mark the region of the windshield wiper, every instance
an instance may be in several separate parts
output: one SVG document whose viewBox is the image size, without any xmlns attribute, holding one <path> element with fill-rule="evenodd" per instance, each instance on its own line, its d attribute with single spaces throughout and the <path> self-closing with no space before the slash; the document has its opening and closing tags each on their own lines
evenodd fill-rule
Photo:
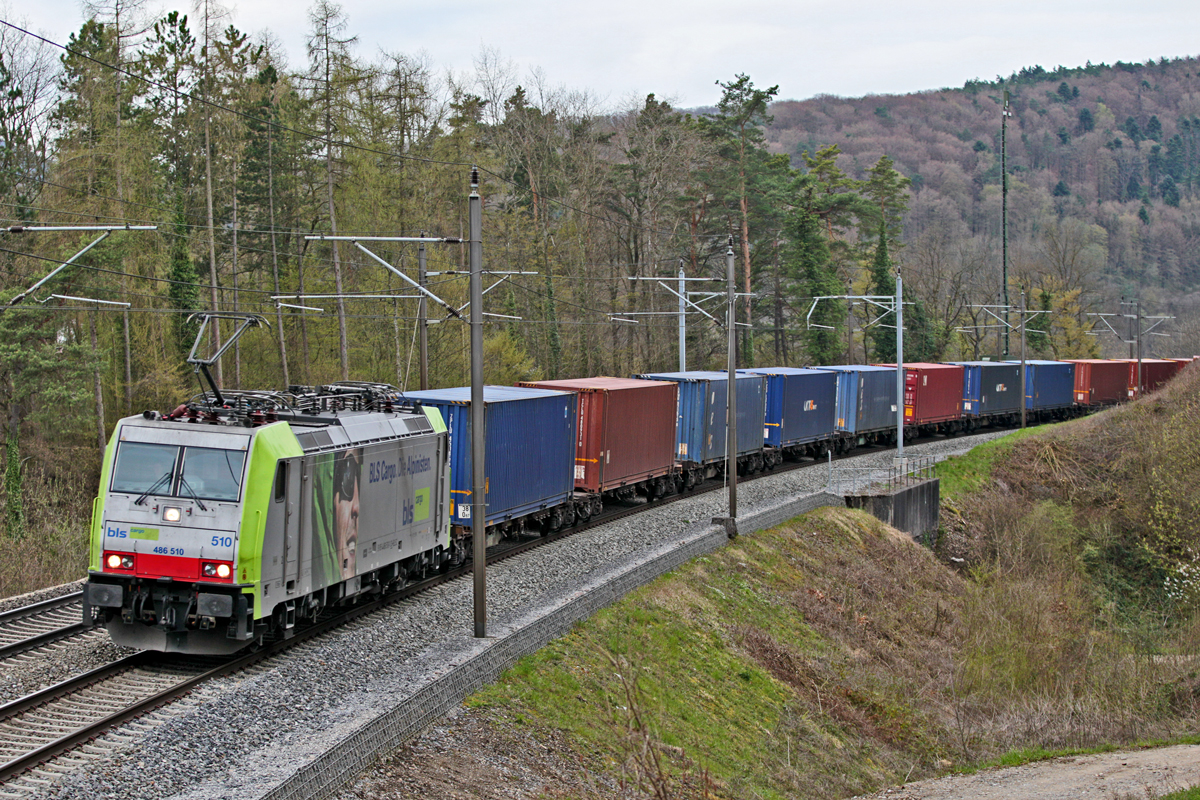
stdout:
<svg viewBox="0 0 1200 800">
<path fill-rule="evenodd" d="M 194 490 L 186 480 L 187 479 L 181 476 L 180 481 L 181 486 L 187 489 L 192 498 L 203 512 L 208 510 L 201 500 L 199 498 Z"/>
<path fill-rule="evenodd" d="M 146 498 L 158 488 L 172 477 L 174 471 L 172 468 L 165 473 L 146 490 L 135 502 L 136 505 L 141 505 L 145 503 Z"/>
</svg>

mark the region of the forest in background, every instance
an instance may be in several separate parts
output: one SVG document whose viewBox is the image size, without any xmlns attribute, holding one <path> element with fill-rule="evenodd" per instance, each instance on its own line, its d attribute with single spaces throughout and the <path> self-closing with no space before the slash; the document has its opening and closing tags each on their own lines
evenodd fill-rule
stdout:
<svg viewBox="0 0 1200 800">
<path fill-rule="evenodd" d="M 1140 298 L 1153 313 L 1178 315 L 1174 339 L 1153 342 L 1156 353 L 1191 354 L 1200 344 L 1194 319 L 1200 275 L 1196 197 L 1200 187 L 1200 60 L 1189 58 L 1047 70 L 1037 65 L 993 81 L 970 80 L 960 89 L 848 99 L 828 96 L 773 104 L 774 123 L 765 130 L 772 150 L 796 157 L 834 144 L 840 149 L 839 167 L 859 177 L 885 153 L 912 183 L 912 199 L 904 219 L 904 263 L 916 291 L 943 324 L 972 318 L 967 304 L 998 295 L 1001 240 L 1001 149 L 1005 146 L 1009 178 L 1008 215 L 1010 283 L 1029 291 L 1033 304 L 1077 317 L 1080 330 L 1062 329 L 1057 348 L 1039 340 L 1039 350 L 1048 355 L 1078 352 L 1077 337 L 1092 328 L 1087 312 L 1115 312 L 1121 298 Z M 1105 354 L 1120 354 L 1121 344 L 1114 338 L 1096 343 Z M 1006 89 L 1011 111 L 1003 143 L 1001 117 Z M 952 349 L 952 323 L 938 328 Z"/>
<path fill-rule="evenodd" d="M 1119 296 L 1141 295 L 1146 311 L 1186 313 L 1200 270 L 1195 247 L 1200 137 L 1196 60 L 1022 72 L 1001 81 L 898 97 L 785 101 L 744 74 L 715 81 L 713 108 L 684 111 L 651 94 L 635 108 L 605 109 L 585 90 L 559 86 L 543 73 L 520 74 L 496 52 L 483 51 L 470 74 L 454 75 L 410 53 L 359 53 L 350 20 L 328 0 L 309 8 L 308 60 L 290 65 L 266 32 L 241 32 L 233 15 L 209 0 L 192 12 L 149 17 L 138 0 L 99 0 L 68 43 L 45 42 L 11 25 L 0 26 L 0 215 L 3 225 L 158 225 L 157 232 L 116 231 L 40 290 L 0 314 L 0 419 L 5 429 L 5 521 L 11 536 L 45 526 L 56 505 L 22 501 L 94 484 L 100 447 L 117 418 L 149 408 L 170 409 L 202 388 L 184 361 L 197 329 L 187 314 L 202 309 L 260 313 L 272 326 L 251 332 L 228 352 L 215 372 L 225 388 L 264 388 L 353 378 L 417 387 L 417 303 L 409 286 L 350 242 L 309 241 L 313 234 L 465 237 L 469 170 L 482 173 L 485 269 L 523 274 L 488 279 L 485 365 L 489 382 L 676 369 L 678 299 L 665 289 L 682 267 L 695 291 L 721 290 L 730 243 L 737 260 L 742 365 L 798 365 L 894 359 L 893 332 L 872 308 L 813 296 L 893 293 L 896 266 L 906 275 L 906 359 L 995 358 L 999 336 L 980 305 L 996 302 L 1000 280 L 999 92 L 1012 91 L 1014 116 L 1008 122 L 1010 295 L 1046 310 L 1030 352 L 1059 358 L 1122 351 L 1120 343 L 1088 335 L 1094 311 L 1114 311 Z M 0 233 L 0 304 L 6 305 L 99 234 L 92 232 Z M 468 380 L 467 326 L 434 311 L 429 329 L 429 385 L 461 385 Z M 457 308 L 467 300 L 465 246 L 429 245 L 430 290 Z M 688 368 L 722 364 L 725 332 L 698 310 L 688 315 Z M 417 254 L 412 244 L 369 243 L 393 267 L 415 278 Z M 696 297 L 697 306 L 720 319 L 722 299 Z M 1176 337 L 1167 350 L 1190 353 L 1196 346 Z"/>
</svg>

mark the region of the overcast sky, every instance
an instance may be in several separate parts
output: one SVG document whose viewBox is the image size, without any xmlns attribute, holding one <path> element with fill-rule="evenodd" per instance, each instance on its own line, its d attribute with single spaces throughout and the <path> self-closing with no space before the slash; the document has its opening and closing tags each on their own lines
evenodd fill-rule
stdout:
<svg viewBox="0 0 1200 800">
<path fill-rule="evenodd" d="M 842 0 L 743 0 L 736 2 L 705 0 L 612 0 L 586 3 L 557 0 L 346 0 L 342 3 L 360 55 L 370 56 L 382 50 L 425 55 L 436 71 L 466 74 L 485 47 L 512 62 L 523 82 L 531 69 L 540 68 L 550 84 L 589 92 L 607 109 L 625 108 L 651 91 L 681 107 L 712 105 L 721 93 L 714 83 L 744 71 L 761 87 L 778 84 L 780 99 L 803 99 L 819 94 L 850 96 L 957 87 L 972 78 L 993 78 L 1036 63 L 1048 68 L 1200 54 L 1200 1 L 1162 0 L 1148 5 L 1127 0 L 1004 0 L 973 4 L 958 0 Z M 283 45 L 293 66 L 302 65 L 308 20 L 304 0 L 226 0 L 238 28 L 256 34 L 267 30 Z M 25 19 L 36 31 L 62 44 L 84 17 L 79 0 L 9 0 L 5 20 Z M 186 2 L 159 6 L 190 10 Z"/>
</svg>

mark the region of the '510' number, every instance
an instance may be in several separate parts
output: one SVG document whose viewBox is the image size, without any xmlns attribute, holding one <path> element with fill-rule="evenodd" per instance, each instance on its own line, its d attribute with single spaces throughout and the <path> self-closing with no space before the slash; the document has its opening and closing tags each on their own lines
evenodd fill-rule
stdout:
<svg viewBox="0 0 1200 800">
<path fill-rule="evenodd" d="M 216 547 L 233 547 L 233 538 L 228 536 L 224 537 L 217 536 L 213 536 L 211 542 L 211 546 Z"/>
</svg>

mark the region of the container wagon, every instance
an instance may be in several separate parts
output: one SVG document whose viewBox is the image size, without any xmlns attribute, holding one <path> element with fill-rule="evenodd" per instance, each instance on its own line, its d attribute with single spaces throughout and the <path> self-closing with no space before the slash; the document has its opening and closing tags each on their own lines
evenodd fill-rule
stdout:
<svg viewBox="0 0 1200 800">
<path fill-rule="evenodd" d="M 763 433 L 764 442 L 768 447 L 782 450 L 789 457 L 815 456 L 823 454 L 837 437 L 836 421 L 837 399 L 837 374 L 825 370 L 779 367 L 741 370 L 739 372 L 764 375 L 766 379 L 765 418 Z"/>
<path fill-rule="evenodd" d="M 636 379 L 676 382 L 679 390 L 675 458 L 681 466 L 687 488 L 706 477 L 716 476 L 723 468 L 726 456 L 727 373 L 720 371 L 689 371 L 635 375 Z M 765 377 L 760 375 L 735 374 L 737 397 L 736 448 L 740 471 L 754 472 L 775 464 L 773 455 L 769 464 L 764 461 L 763 423 L 765 418 Z"/>
<path fill-rule="evenodd" d="M 1020 365 L 1006 362 L 978 361 L 951 362 L 963 367 L 963 417 L 967 428 L 973 429 L 985 424 L 1002 424 L 1011 422 L 1020 410 Z"/>
<path fill-rule="evenodd" d="M 574 484 L 577 491 L 588 493 L 596 499 L 591 514 L 599 513 L 599 499 L 604 496 L 627 500 L 640 493 L 653 500 L 673 488 L 678 472 L 674 460 L 679 384 L 671 381 L 652 381 L 610 377 L 595 377 L 567 380 L 520 382 L 525 387 L 576 392 L 578 400 Z"/>
<path fill-rule="evenodd" d="M 838 376 L 836 428 L 848 434 L 840 444 L 839 451 L 858 445 L 895 441 L 897 402 L 896 369 L 878 366 L 858 365 L 836 365 L 815 367 L 820 370 L 837 372 Z"/>
<path fill-rule="evenodd" d="M 576 393 L 490 385 L 484 387 L 485 466 L 487 517 L 485 527 L 489 537 L 516 536 L 526 530 L 555 530 L 574 521 L 576 515 L 574 470 L 576 447 Z M 472 516 L 472 463 L 470 386 L 432 390 L 405 392 L 404 398 L 439 410 L 448 427 L 451 458 L 451 522 L 456 538 L 475 526 Z M 580 510 L 587 514 L 590 505 Z"/>
<path fill-rule="evenodd" d="M 919 433 L 950 433 L 961 429 L 963 369 L 960 365 L 921 362 L 904 363 L 905 377 L 905 427 L 914 426 Z M 878 366 L 895 367 L 895 364 L 882 364 Z"/>
<path fill-rule="evenodd" d="M 1112 405 L 1124 401 L 1127 397 L 1129 382 L 1129 369 L 1124 363 L 1101 359 L 1069 359 L 1064 360 L 1075 365 L 1074 399 L 1077 404 L 1091 407 Z"/>
<path fill-rule="evenodd" d="M 1142 368 L 1142 386 L 1145 393 L 1154 391 L 1176 374 L 1183 364 L 1172 360 L 1143 358 L 1141 362 Z M 1138 385 L 1138 359 L 1117 359 L 1116 361 L 1127 364 L 1127 395 L 1130 400 L 1139 396 Z"/>
<path fill-rule="evenodd" d="M 1025 402 L 1027 411 L 1035 411 L 1038 420 L 1063 419 L 1073 416 L 1075 379 L 1074 374 L 1074 364 L 1062 361 L 1040 360 L 1026 360 Z M 1012 362 L 1019 365 L 1019 360 Z"/>
</svg>

